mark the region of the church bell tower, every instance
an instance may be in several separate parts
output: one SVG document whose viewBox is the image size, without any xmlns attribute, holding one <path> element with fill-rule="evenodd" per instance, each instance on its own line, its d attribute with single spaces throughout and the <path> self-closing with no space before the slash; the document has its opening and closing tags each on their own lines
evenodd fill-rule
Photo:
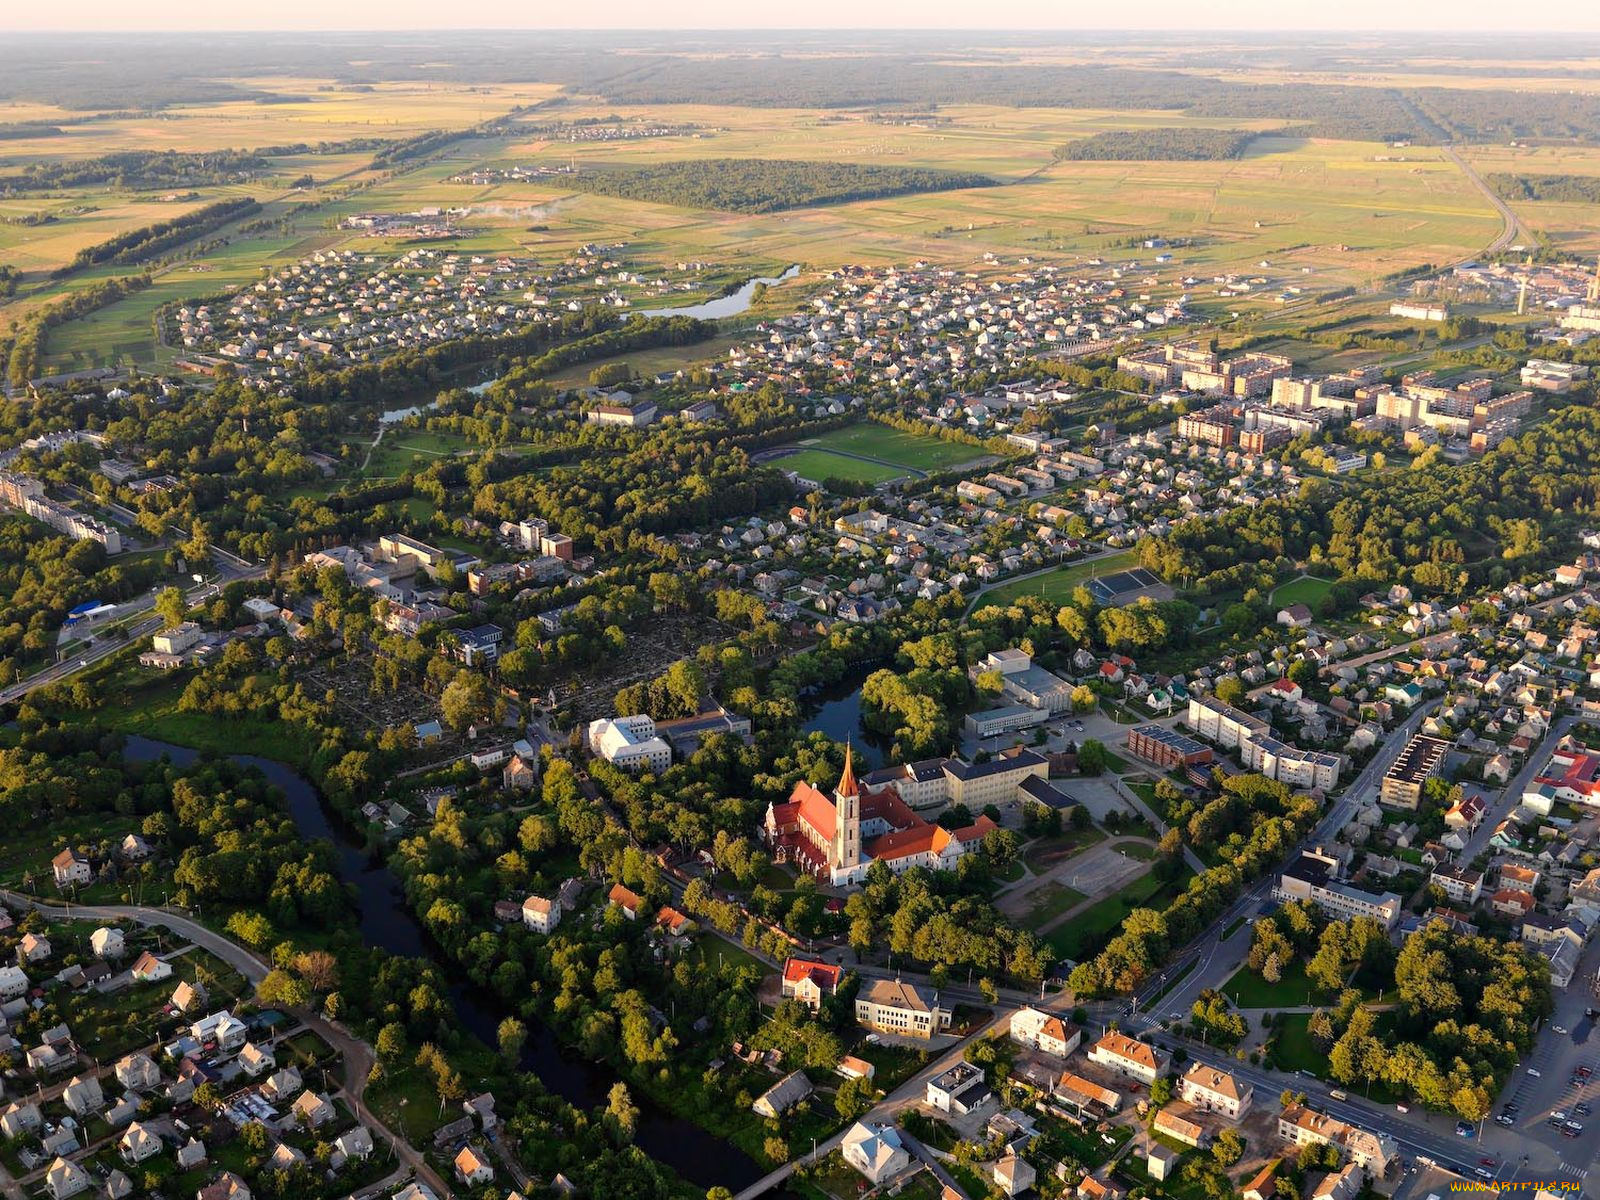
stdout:
<svg viewBox="0 0 1600 1200">
<path fill-rule="evenodd" d="M 851 748 L 847 742 L 846 759 L 842 775 L 835 791 L 835 823 L 832 866 L 838 869 L 846 869 L 856 867 L 861 861 L 860 789 L 854 774 Z"/>
</svg>

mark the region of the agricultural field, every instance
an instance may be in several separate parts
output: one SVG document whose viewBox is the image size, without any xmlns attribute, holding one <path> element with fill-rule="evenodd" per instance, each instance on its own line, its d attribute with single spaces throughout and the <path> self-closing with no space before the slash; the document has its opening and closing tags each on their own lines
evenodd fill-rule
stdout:
<svg viewBox="0 0 1600 1200">
<path fill-rule="evenodd" d="M 1087 562 L 1066 564 L 1048 573 L 1004 584 L 984 594 L 978 603 L 980 607 L 1005 606 L 1023 595 L 1041 596 L 1051 605 L 1060 605 L 1069 601 L 1074 590 L 1091 579 L 1137 566 L 1137 553 L 1131 549 Z"/>
<path fill-rule="evenodd" d="M 337 245 L 384 255 L 403 243 L 337 228 L 341 218 L 364 211 L 402 212 L 430 206 L 467 209 L 451 247 L 468 253 L 528 255 L 555 263 L 586 244 L 626 243 L 629 259 L 643 266 L 705 260 L 735 279 L 801 263 L 804 271 L 767 300 L 776 309 L 841 262 L 884 265 L 926 260 L 999 273 L 1006 259 L 1044 255 L 1063 263 L 1125 253 L 1142 236 L 1188 239 L 1144 283 L 1176 285 L 1178 277 L 1265 270 L 1307 290 L 1370 286 L 1395 269 L 1469 257 L 1494 237 L 1499 220 L 1466 178 L 1436 150 L 1419 146 L 1389 162 L 1381 144 L 1278 136 L 1283 121 L 1192 118 L 1172 112 L 949 105 L 927 123 L 889 124 L 838 110 L 701 105 L 616 105 L 559 93 L 553 85 L 378 84 L 366 91 L 312 79 L 274 78 L 230 81 L 275 91 L 283 103 L 219 102 L 64 127 L 60 135 L 0 143 L 0 171 L 27 161 L 72 161 L 123 149 L 196 150 L 407 137 L 432 129 L 461 129 L 530 105 L 507 134 L 466 138 L 401 172 L 374 172 L 369 151 L 286 155 L 250 183 L 195 188 L 195 197 L 163 203 L 158 194 L 85 188 L 0 200 L 0 219 L 50 211 L 60 218 L 44 226 L 0 225 L 0 257 L 27 271 L 19 296 L 0 309 L 0 327 L 97 275 L 90 271 L 56 282 L 47 275 L 86 245 L 200 204 L 247 193 L 264 203 L 254 232 L 222 231 L 227 243 L 156 270 L 155 286 L 49 335 L 42 365 L 51 372 L 109 365 L 169 365 L 175 354 L 155 337 L 154 314 L 166 304 L 228 291 L 268 267 Z M 484 184 L 450 182 L 478 167 L 543 165 L 610 170 L 684 160 L 740 157 L 815 160 L 981 173 L 1002 186 L 897 196 L 762 215 L 720 212 L 583 193 L 552 178 Z M 1240 159 L 1218 162 L 1056 162 L 1055 147 L 1096 133 L 1151 128 L 1225 129 L 1260 133 Z M 695 133 L 635 140 L 576 142 L 538 137 L 538 126 L 606 117 L 696 126 Z M 1223 301 L 1204 285 L 1191 289 L 1196 307 L 1276 316 L 1305 302 L 1277 303 L 1278 286 Z M 1600 233 L 1600 219 L 1560 213 L 1550 221 Z M 1548 170 L 1576 170 L 1569 152 L 1550 150 Z M 873 483 L 892 478 L 861 464 L 848 475 Z M 803 469 L 844 475 L 839 463 L 823 459 Z M 316 181 L 309 191 L 288 186 L 305 173 Z M 930 467 L 868 453 L 916 471 Z"/>
<path fill-rule="evenodd" d="M 1532 176 L 1551 175 L 1600 175 L 1600 150 L 1592 146 L 1478 146 L 1463 153 L 1484 177 L 1495 174 Z M 1600 206 L 1581 203 L 1515 199 L 1507 201 L 1525 228 L 1561 250 L 1577 254 L 1593 255 L 1600 252 Z"/>
</svg>

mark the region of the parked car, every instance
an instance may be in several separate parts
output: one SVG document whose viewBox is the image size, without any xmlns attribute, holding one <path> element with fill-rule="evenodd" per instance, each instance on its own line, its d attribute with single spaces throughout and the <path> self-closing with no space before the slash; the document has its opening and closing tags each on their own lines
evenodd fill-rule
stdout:
<svg viewBox="0 0 1600 1200">
<path fill-rule="evenodd" d="M 1538 1069 L 1531 1067 L 1526 1069 L 1526 1075 L 1537 1078 L 1543 1077 L 1541 1073 Z"/>
</svg>

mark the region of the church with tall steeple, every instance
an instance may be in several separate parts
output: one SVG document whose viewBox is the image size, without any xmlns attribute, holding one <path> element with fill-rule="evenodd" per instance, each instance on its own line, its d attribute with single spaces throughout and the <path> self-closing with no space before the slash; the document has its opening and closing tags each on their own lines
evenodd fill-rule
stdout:
<svg viewBox="0 0 1600 1200">
<path fill-rule="evenodd" d="M 776 861 L 796 863 L 826 884 L 845 886 L 862 883 L 872 862 L 882 861 L 897 873 L 918 866 L 936 870 L 952 869 L 961 856 L 978 845 L 985 834 L 999 827 L 985 815 L 965 828 L 949 831 L 918 816 L 901 798 L 892 785 L 874 789 L 862 787 L 855 776 L 852 747 L 847 745 L 844 769 L 830 796 L 807 781 L 797 782 L 788 801 L 769 805 L 763 832 Z"/>
</svg>

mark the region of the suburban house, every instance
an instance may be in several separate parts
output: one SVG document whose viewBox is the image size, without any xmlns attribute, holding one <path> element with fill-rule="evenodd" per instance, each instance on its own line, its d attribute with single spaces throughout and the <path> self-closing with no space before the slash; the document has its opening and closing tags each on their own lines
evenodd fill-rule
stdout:
<svg viewBox="0 0 1600 1200">
<path fill-rule="evenodd" d="M 537 933 L 548 934 L 559 925 L 561 917 L 561 906 L 559 902 L 537 896 L 528 896 L 521 906 L 522 919 L 525 926 Z"/>
<path fill-rule="evenodd" d="M 608 894 L 608 902 L 620 909 L 624 917 L 630 921 L 636 919 L 643 902 L 638 895 L 619 883 L 612 886 Z"/>
<path fill-rule="evenodd" d="M 114 1073 L 119 1085 L 125 1089 L 135 1091 L 148 1091 L 158 1087 L 161 1081 L 161 1074 L 154 1061 L 147 1054 L 136 1052 L 124 1057 L 115 1064 Z"/>
<path fill-rule="evenodd" d="M 93 872 L 89 858 L 76 849 L 68 848 L 57 854 L 52 860 L 52 868 L 55 882 L 58 888 L 90 884 L 93 879 Z"/>
<path fill-rule="evenodd" d="M 87 1190 L 92 1186 L 91 1177 L 84 1169 L 68 1159 L 57 1157 L 46 1171 L 45 1178 L 46 1189 L 53 1200 L 66 1200 Z"/>
<path fill-rule="evenodd" d="M 1072 1053 L 1082 1041 L 1082 1030 L 1059 1017 L 1025 1006 L 1012 1016 L 1009 1029 L 1011 1039 L 1021 1044 L 1034 1047 L 1044 1052 L 1063 1058 Z"/>
<path fill-rule="evenodd" d="M 784 998 L 795 998 L 813 1011 L 817 1011 L 824 999 L 835 995 L 843 973 L 840 966 L 791 957 L 785 961 L 780 992 Z"/>
<path fill-rule="evenodd" d="M 163 1144 L 160 1138 L 135 1121 L 124 1133 L 118 1142 L 118 1151 L 124 1162 L 130 1165 L 135 1165 L 161 1152 Z"/>
<path fill-rule="evenodd" d="M 1121 1074 L 1149 1084 L 1166 1069 L 1168 1057 L 1149 1045 L 1116 1031 L 1111 1031 L 1098 1041 L 1087 1055 L 1089 1061 Z"/>
<path fill-rule="evenodd" d="M 237 1061 L 244 1074 L 252 1079 L 276 1070 L 276 1060 L 271 1048 L 263 1048 L 252 1042 L 247 1042 L 240 1051 Z"/>
<path fill-rule="evenodd" d="M 295 1101 L 291 1107 L 291 1114 L 301 1125 L 308 1129 L 316 1129 L 334 1119 L 335 1111 L 333 1104 L 327 1097 L 306 1089 Z"/>
<path fill-rule="evenodd" d="M 143 952 L 135 962 L 131 970 L 131 975 L 136 982 L 159 982 L 172 976 L 172 968 L 170 964 L 148 952 Z"/>
<path fill-rule="evenodd" d="M 125 952 L 125 940 L 121 930 L 102 926 L 91 934 L 90 945 L 93 952 L 98 958 L 113 959 L 122 957 Z"/>
<path fill-rule="evenodd" d="M 1199 1123 L 1178 1115 L 1165 1108 L 1156 1113 L 1151 1126 L 1153 1131 L 1183 1143 L 1197 1148 L 1202 1147 L 1208 1137 L 1206 1129 Z"/>
<path fill-rule="evenodd" d="M 983 1070 L 962 1061 L 926 1084 L 926 1104 L 941 1111 L 962 1114 L 972 1111 L 991 1099 L 993 1094 L 986 1085 Z"/>
<path fill-rule="evenodd" d="M 813 1089 L 809 1079 L 803 1071 L 795 1071 L 785 1077 L 753 1102 L 752 1109 L 759 1115 L 769 1118 L 776 1118 L 812 1093 Z"/>
<path fill-rule="evenodd" d="M 492 1182 L 495 1175 L 492 1164 L 471 1145 L 463 1147 L 455 1157 L 453 1165 L 456 1177 L 464 1186 L 475 1187 Z"/>
<path fill-rule="evenodd" d="M 1112 1089 L 1106 1088 L 1072 1072 L 1063 1072 L 1053 1089 L 1053 1094 L 1060 1100 L 1072 1104 L 1082 1111 L 1096 1106 L 1108 1114 L 1118 1111 L 1122 1102 L 1121 1094 Z"/>
<path fill-rule="evenodd" d="M 910 1157 L 895 1127 L 857 1122 L 845 1135 L 841 1145 L 842 1157 L 874 1186 L 908 1169 Z"/>
<path fill-rule="evenodd" d="M 996 1162 L 992 1170 L 992 1182 L 1007 1196 L 1014 1197 L 1034 1186 L 1037 1178 L 1035 1168 L 1025 1160 L 1013 1153 L 1008 1153 Z"/>
</svg>

